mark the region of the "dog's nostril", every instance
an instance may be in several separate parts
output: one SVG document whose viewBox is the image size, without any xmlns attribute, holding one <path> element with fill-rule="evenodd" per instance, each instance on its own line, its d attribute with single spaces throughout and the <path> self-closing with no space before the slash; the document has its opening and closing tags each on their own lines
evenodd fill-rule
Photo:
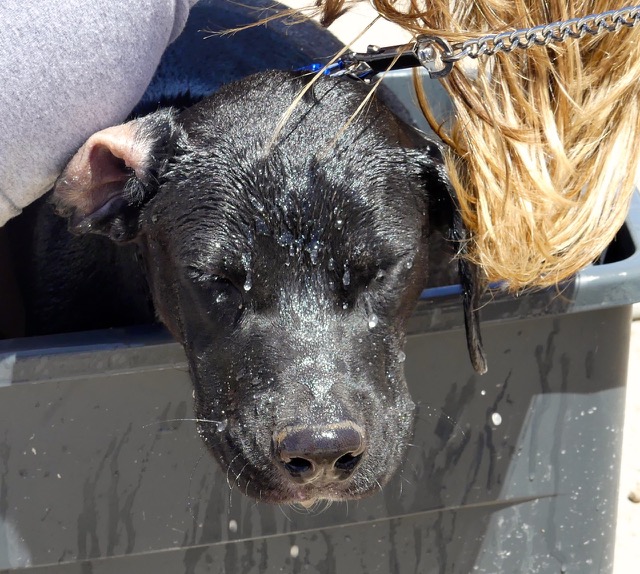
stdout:
<svg viewBox="0 0 640 574">
<path fill-rule="evenodd" d="M 339 471 L 351 473 L 359 463 L 362 457 L 362 453 L 357 454 L 349 453 L 338 458 L 334 465 Z"/>
<path fill-rule="evenodd" d="M 302 476 L 312 473 L 314 471 L 314 467 L 312 462 L 306 459 L 299 457 L 295 457 L 286 462 L 284 462 L 284 466 L 291 475 L 295 477 Z"/>
<path fill-rule="evenodd" d="M 273 440 L 274 456 L 289 476 L 296 482 L 308 483 L 317 480 L 319 484 L 345 480 L 352 474 L 360 462 L 364 451 L 364 434 L 358 425 L 349 421 L 325 425 L 304 426 L 300 425 L 290 426 L 275 434 Z"/>
</svg>

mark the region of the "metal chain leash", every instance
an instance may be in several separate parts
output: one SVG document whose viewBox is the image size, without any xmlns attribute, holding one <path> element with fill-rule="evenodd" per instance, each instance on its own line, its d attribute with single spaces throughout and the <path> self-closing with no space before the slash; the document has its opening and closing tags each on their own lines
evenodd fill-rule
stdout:
<svg viewBox="0 0 640 574">
<path fill-rule="evenodd" d="M 632 28 L 640 23 L 640 4 L 618 9 L 538 26 L 493 34 L 489 34 L 460 43 L 450 44 L 443 36 L 429 35 L 421 35 L 410 45 L 383 47 L 369 46 L 366 53 L 347 53 L 344 57 L 333 64 L 322 69 L 330 75 L 349 75 L 367 81 L 379 73 L 393 69 L 413 67 L 422 65 L 432 78 L 444 77 L 450 73 L 455 63 L 465 58 L 477 59 L 482 56 L 492 56 L 498 53 L 509 53 L 517 49 L 525 50 L 535 46 L 546 46 L 553 43 L 561 43 L 569 39 L 580 39 L 588 35 L 595 36 L 603 32 L 615 32 L 625 27 Z"/>
<path fill-rule="evenodd" d="M 432 76 L 440 77 L 449 73 L 454 63 L 468 57 L 474 59 L 484 56 L 492 56 L 499 52 L 509 53 L 517 49 L 525 50 L 535 46 L 546 46 L 552 43 L 563 43 L 569 38 L 580 39 L 588 35 L 596 36 L 604 31 L 615 32 L 624 27 L 631 28 L 640 23 L 640 4 L 623 8 L 528 28 L 486 35 L 468 40 L 462 43 L 451 45 L 444 38 L 437 36 L 419 36 L 416 40 L 413 50 L 420 63 L 426 68 Z"/>
</svg>

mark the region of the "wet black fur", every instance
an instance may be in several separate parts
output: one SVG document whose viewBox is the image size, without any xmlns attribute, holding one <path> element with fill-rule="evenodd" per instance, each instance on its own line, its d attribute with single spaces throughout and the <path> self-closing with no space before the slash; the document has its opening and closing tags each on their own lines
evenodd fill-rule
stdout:
<svg viewBox="0 0 640 574">
<path fill-rule="evenodd" d="M 155 159 L 149 173 L 127 184 L 119 201 L 80 220 L 70 205 L 58 205 L 79 237 L 71 258 L 58 251 L 77 293 L 84 266 L 128 276 L 135 289 L 101 294 L 101 304 L 89 294 L 79 303 L 71 294 L 56 309 L 78 309 L 78 305 L 118 307 L 118 302 L 137 308 L 140 321 L 150 309 L 140 284 L 147 280 L 157 314 L 185 348 L 196 392 L 195 411 L 200 420 L 199 432 L 212 453 L 237 476 L 239 488 L 251 495 L 272 502 L 365 496 L 379 489 L 399 465 L 411 436 L 414 407 L 406 386 L 401 359 L 405 324 L 427 279 L 430 199 L 448 197 L 449 188 L 438 148 L 427 142 L 420 143 L 375 99 L 344 128 L 365 96 L 364 88 L 347 80 L 321 79 L 302 99 L 279 135 L 275 133 L 277 123 L 309 78 L 272 71 L 237 82 L 179 114 L 164 111 L 148 116 L 140 138 L 153 138 Z M 365 429 L 367 449 L 351 480 L 320 488 L 291 484 L 271 459 L 272 432 L 286 424 L 330 423 L 350 419 Z M 66 319 L 48 319 L 48 326 L 65 331 L 69 310 Z M 72 328 L 87 328 L 90 316 L 76 320 Z"/>
</svg>

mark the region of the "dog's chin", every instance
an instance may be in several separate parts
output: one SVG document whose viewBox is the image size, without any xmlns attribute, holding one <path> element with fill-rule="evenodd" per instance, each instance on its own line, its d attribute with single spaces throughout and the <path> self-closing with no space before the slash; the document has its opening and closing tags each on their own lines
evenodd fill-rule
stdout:
<svg viewBox="0 0 640 574">
<path fill-rule="evenodd" d="M 240 491 L 255 499 L 266 503 L 298 506 L 308 510 L 316 508 L 321 508 L 334 502 L 338 502 L 365 498 L 379 492 L 383 485 L 387 482 L 387 478 L 378 478 L 373 484 L 356 486 L 352 483 L 345 485 L 338 483 L 325 485 L 321 487 L 317 487 L 312 484 L 308 485 L 295 485 L 286 480 L 274 482 L 268 489 L 259 488 L 250 481 L 241 479 L 238 485 Z"/>
</svg>

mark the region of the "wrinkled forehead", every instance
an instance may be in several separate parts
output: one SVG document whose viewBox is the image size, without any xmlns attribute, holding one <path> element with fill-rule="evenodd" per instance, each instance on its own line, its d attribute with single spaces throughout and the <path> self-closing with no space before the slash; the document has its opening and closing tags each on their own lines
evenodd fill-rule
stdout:
<svg viewBox="0 0 640 574">
<path fill-rule="evenodd" d="M 301 260 L 314 266 L 322 260 L 328 265 L 361 267 L 384 264 L 416 249 L 421 237 L 424 206 L 418 182 L 411 180 L 400 150 L 372 165 L 337 157 L 326 157 L 312 162 L 308 158 L 274 153 L 265 161 L 248 163 L 246 154 L 216 162 L 204 157 L 198 164 L 190 157 L 190 171 L 184 173 L 171 194 L 177 233 L 189 239 L 180 242 L 180 259 L 197 265 L 213 267 L 222 263 L 228 267 L 246 267 L 261 258 L 264 265 L 286 265 Z"/>
</svg>

